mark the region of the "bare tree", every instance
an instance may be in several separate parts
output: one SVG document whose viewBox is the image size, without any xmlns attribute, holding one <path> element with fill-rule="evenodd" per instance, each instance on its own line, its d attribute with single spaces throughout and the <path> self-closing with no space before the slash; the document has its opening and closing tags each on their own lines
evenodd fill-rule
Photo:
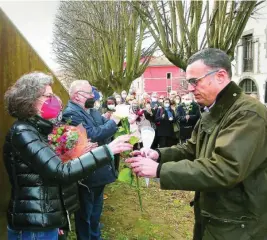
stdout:
<svg viewBox="0 0 267 240">
<path fill-rule="evenodd" d="M 155 50 L 155 43 L 144 49 L 143 41 L 148 37 L 147 28 L 137 12 L 128 2 L 118 1 L 101 1 L 97 2 L 91 1 L 81 1 L 77 2 L 73 1 L 63 1 L 60 5 L 58 13 L 56 17 L 53 45 L 57 60 L 64 70 L 70 73 L 74 78 L 87 79 L 107 96 L 114 92 L 119 92 L 130 87 L 132 81 L 142 75 L 148 64 L 151 57 Z"/>
<path fill-rule="evenodd" d="M 188 58 L 196 52 L 206 47 L 218 48 L 224 50 L 233 60 L 234 54 L 234 50 L 240 38 L 250 16 L 256 11 L 258 6 L 265 1 L 230 1 L 226 0 L 214 1 L 148 1 L 138 2 L 132 1 L 132 4 L 148 27 L 156 43 L 167 58 L 175 65 L 183 69 L 186 68 Z"/>
</svg>

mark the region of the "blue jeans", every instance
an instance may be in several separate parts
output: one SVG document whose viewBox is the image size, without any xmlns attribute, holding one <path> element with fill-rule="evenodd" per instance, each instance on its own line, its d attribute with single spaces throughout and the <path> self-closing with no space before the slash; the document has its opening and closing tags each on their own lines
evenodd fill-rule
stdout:
<svg viewBox="0 0 267 240">
<path fill-rule="evenodd" d="M 75 224 L 76 230 L 77 240 L 100 240 L 101 238 L 100 226 L 99 222 L 103 207 L 103 196 L 104 186 L 89 189 L 83 186 L 79 186 L 80 208 L 75 214 Z"/>
<path fill-rule="evenodd" d="M 36 232 L 30 231 L 24 231 L 9 229 L 11 228 L 7 227 L 8 231 L 8 240 L 58 240 L 58 229 L 56 229 L 45 231 Z"/>
</svg>

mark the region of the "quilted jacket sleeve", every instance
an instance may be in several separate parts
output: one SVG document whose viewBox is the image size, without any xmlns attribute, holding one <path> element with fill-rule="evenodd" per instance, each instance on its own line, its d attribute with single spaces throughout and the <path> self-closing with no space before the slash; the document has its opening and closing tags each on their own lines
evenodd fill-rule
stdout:
<svg viewBox="0 0 267 240">
<path fill-rule="evenodd" d="M 78 158 L 72 160 L 67 163 L 63 164 L 61 160 L 51 148 L 39 137 L 38 133 L 30 129 L 21 127 L 14 130 L 12 134 L 12 146 L 16 149 L 17 153 L 21 155 L 22 159 L 26 164 L 37 172 L 45 179 L 55 180 L 59 183 L 66 183 L 73 182 L 86 177 L 94 170 L 108 164 L 114 165 L 112 158 L 106 146 L 102 146 L 95 149 L 90 152 L 85 154 Z"/>
</svg>

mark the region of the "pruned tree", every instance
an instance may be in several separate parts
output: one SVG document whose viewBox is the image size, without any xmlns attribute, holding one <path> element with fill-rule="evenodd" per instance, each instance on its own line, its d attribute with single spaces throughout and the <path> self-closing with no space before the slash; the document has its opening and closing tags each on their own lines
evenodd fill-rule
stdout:
<svg viewBox="0 0 267 240">
<path fill-rule="evenodd" d="M 132 4 L 148 27 L 156 43 L 167 58 L 175 65 L 185 70 L 188 58 L 197 51 L 207 47 L 218 48 L 225 51 L 233 60 L 234 54 L 234 50 L 251 15 L 256 11 L 258 6 L 265 1 L 230 1 L 226 0 L 208 1 L 144 1 L 140 2 L 132 1 Z"/>
<path fill-rule="evenodd" d="M 77 2 L 73 1 L 62 1 L 60 5 L 58 13 L 56 17 L 54 34 L 53 47 L 57 60 L 64 70 L 70 73 L 74 78 L 87 79 L 107 96 L 114 92 L 120 92 L 124 89 L 129 89 L 133 80 L 141 76 L 148 64 L 150 59 L 154 52 L 156 45 L 152 44 L 144 49 L 144 40 L 148 37 L 147 28 L 137 12 L 128 2 L 118 1 L 102 1 L 98 2 L 90 1 L 81 1 Z"/>
</svg>

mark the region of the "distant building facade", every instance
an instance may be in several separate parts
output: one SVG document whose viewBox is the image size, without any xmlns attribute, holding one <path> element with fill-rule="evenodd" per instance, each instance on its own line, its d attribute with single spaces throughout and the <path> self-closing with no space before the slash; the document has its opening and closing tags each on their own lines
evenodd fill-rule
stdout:
<svg viewBox="0 0 267 240">
<path fill-rule="evenodd" d="M 168 96 L 171 90 L 176 90 L 180 96 L 186 93 L 186 88 L 184 83 L 185 77 L 185 72 L 181 69 L 172 64 L 166 57 L 162 56 L 160 57 L 154 57 L 150 62 L 148 66 L 145 71 L 140 78 L 137 79 L 132 83 L 131 88 L 135 89 L 138 96 L 141 96 L 145 92 L 149 94 L 156 91 L 160 95 Z"/>
<path fill-rule="evenodd" d="M 236 82 L 244 91 L 247 94 L 256 94 L 258 99 L 263 103 L 267 104 L 267 94 L 266 96 L 267 88 L 267 23 L 267 5 L 264 1 L 260 10 L 250 18 L 244 30 L 241 38 L 239 41 L 235 51 L 235 59 L 233 62 L 233 75 L 232 80 Z"/>
</svg>

